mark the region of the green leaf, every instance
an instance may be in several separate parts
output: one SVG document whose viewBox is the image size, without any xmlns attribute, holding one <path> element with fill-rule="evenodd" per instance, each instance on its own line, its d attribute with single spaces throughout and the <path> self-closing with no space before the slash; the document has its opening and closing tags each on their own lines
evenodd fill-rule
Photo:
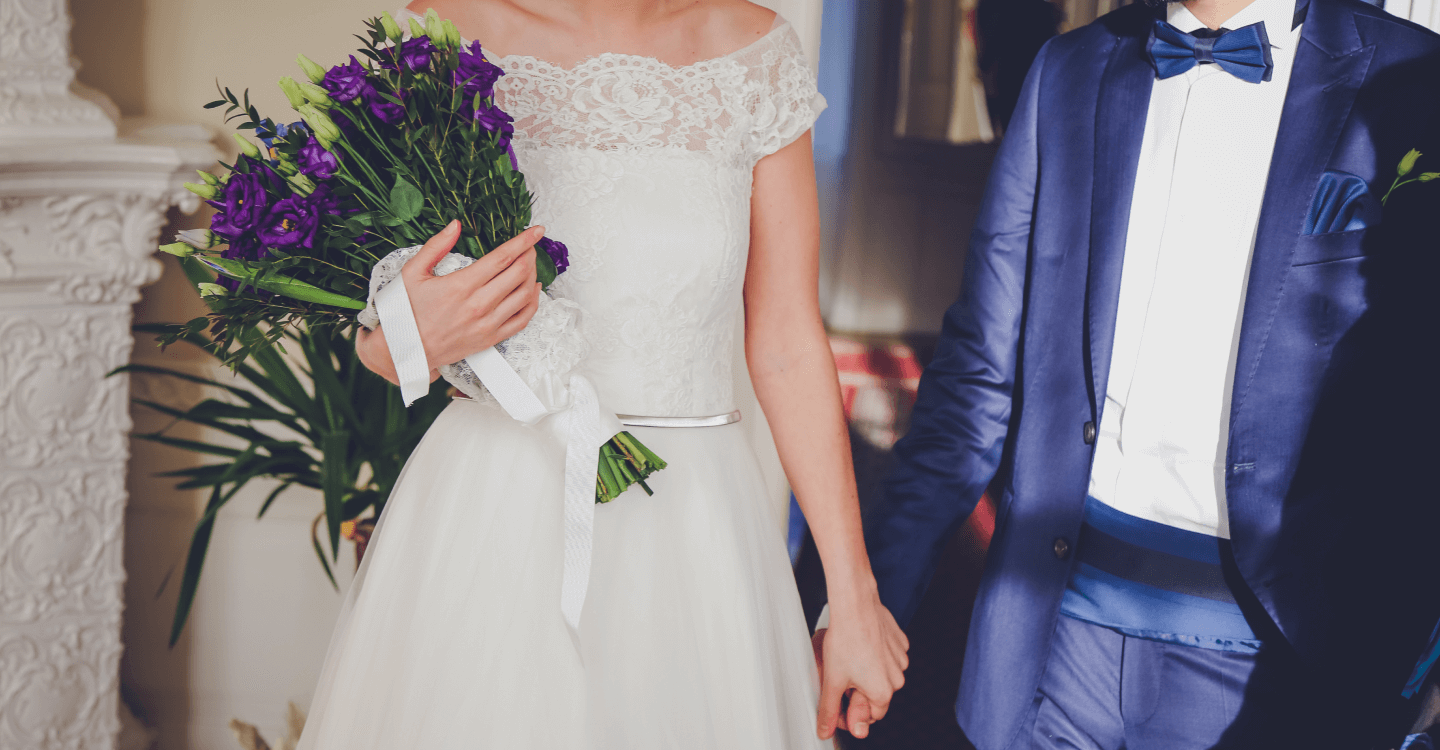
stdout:
<svg viewBox="0 0 1440 750">
<path fill-rule="evenodd" d="M 106 374 L 106 377 L 122 373 L 134 373 L 139 372 L 164 375 L 217 388 L 227 388 L 223 384 L 213 379 L 187 373 L 169 368 L 138 364 L 129 364 L 118 367 Z"/>
<path fill-rule="evenodd" d="M 340 526 L 343 520 L 343 508 L 346 492 L 352 488 L 348 486 L 350 479 L 347 464 L 350 432 L 342 430 L 323 433 L 320 447 L 323 457 L 321 469 L 322 488 L 325 504 L 325 514 L 333 555 L 338 561 L 340 533 Z"/>
<path fill-rule="evenodd" d="M 548 288 L 558 275 L 558 271 L 550 255 L 542 250 L 537 249 L 536 256 L 536 263 L 537 279 L 542 286 L 542 289 Z"/>
<path fill-rule="evenodd" d="M 211 272 L 198 260 L 193 255 L 178 259 L 180 267 L 191 284 L 198 293 L 201 284 L 215 282 L 215 274 Z M 202 300 L 213 310 L 217 306 L 217 301 L 202 295 Z"/>
<path fill-rule="evenodd" d="M 132 399 L 133 403 L 144 406 L 172 417 L 180 421 L 187 421 L 222 431 L 248 441 L 261 442 L 271 440 L 268 436 L 248 426 L 233 424 L 200 414 L 196 414 L 191 410 L 181 410 L 153 401 L 142 399 Z"/>
<path fill-rule="evenodd" d="M 293 419 L 293 415 L 277 410 L 267 405 L 260 406 L 235 404 L 213 399 L 207 399 L 193 407 L 188 413 L 191 419 L 207 419 L 251 421 L 271 421 L 284 422 Z"/>
<path fill-rule="evenodd" d="M 258 409 L 274 409 L 271 406 L 254 394 L 244 389 L 222 383 L 218 381 L 163 367 L 139 364 L 128 364 L 115 369 L 111 374 L 123 372 L 140 372 L 170 376 L 179 379 L 204 385 L 223 389 L 240 398 Z M 283 420 L 289 423 L 296 419 L 295 415 L 276 410 L 274 416 L 264 418 Z M 141 330 L 143 326 L 135 326 L 136 331 Z"/>
<path fill-rule="evenodd" d="M 360 311 L 366 307 L 364 302 L 331 292 L 299 280 L 277 274 L 263 267 L 256 268 L 243 261 L 222 258 L 191 256 L 215 272 L 246 283 L 260 289 L 302 301 Z"/>
<path fill-rule="evenodd" d="M 197 525 L 192 537 L 188 552 L 169 640 L 169 647 L 173 648 L 178 641 L 191 610 L 211 536 L 216 513 L 233 495 L 241 484 L 222 494 L 221 487 L 217 486 L 213 489 L 204 514 Z"/>
<path fill-rule="evenodd" d="M 286 482 L 276 487 L 266 498 L 259 510 L 256 517 L 258 520 L 263 517 L 277 497 L 286 490 L 293 486 L 293 482 Z"/>
<path fill-rule="evenodd" d="M 494 160 L 494 166 L 496 174 L 500 175 L 507 187 L 513 187 L 516 175 L 509 158 L 508 154 L 502 153 Z"/>
<path fill-rule="evenodd" d="M 378 493 L 372 492 L 358 492 L 353 497 L 346 501 L 342 509 L 343 520 L 349 520 L 357 518 L 365 510 L 373 506 L 376 502 Z"/>
<path fill-rule="evenodd" d="M 338 583 L 337 583 L 316 532 L 318 525 L 319 518 L 317 518 L 317 524 L 312 526 L 312 546 L 322 566 L 327 577 L 330 581 L 333 588 L 338 591 Z"/>
<path fill-rule="evenodd" d="M 397 177 L 396 183 L 392 189 L 390 199 L 390 212 L 394 217 L 402 222 L 409 221 L 417 217 L 420 213 L 424 203 L 424 199 L 420 190 L 402 177 Z"/>
<path fill-rule="evenodd" d="M 289 361 L 272 348 L 257 349 L 251 356 L 265 373 L 256 372 L 253 368 L 241 368 L 241 374 L 256 386 L 264 390 L 275 399 L 293 410 L 317 429 L 323 427 L 322 414 L 314 399 L 301 384 L 294 372 Z"/>
<path fill-rule="evenodd" d="M 134 434 L 133 437 L 194 452 L 225 457 L 234 457 L 239 455 L 242 451 L 205 442 L 176 438 L 157 433 Z"/>
</svg>

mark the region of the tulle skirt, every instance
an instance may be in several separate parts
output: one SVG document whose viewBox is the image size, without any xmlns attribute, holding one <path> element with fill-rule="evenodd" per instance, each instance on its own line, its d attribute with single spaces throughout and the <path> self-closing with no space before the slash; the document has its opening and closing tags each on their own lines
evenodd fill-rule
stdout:
<svg viewBox="0 0 1440 750">
<path fill-rule="evenodd" d="M 818 685 L 803 617 L 785 549 L 771 518 L 758 465 L 741 425 L 681 429 L 630 428 L 670 466 L 648 480 L 655 496 L 635 488 L 596 511 L 592 573 L 577 639 L 561 616 L 563 447 L 546 433 L 514 422 L 496 406 L 461 399 L 445 409 L 411 458 L 388 504 L 341 613 L 299 748 L 303 750 L 421 749 L 782 750 L 831 747 L 814 736 Z"/>
</svg>

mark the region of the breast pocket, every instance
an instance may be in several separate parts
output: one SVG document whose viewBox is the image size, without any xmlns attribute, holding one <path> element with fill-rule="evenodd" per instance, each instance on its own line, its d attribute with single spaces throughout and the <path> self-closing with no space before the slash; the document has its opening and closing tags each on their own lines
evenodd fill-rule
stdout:
<svg viewBox="0 0 1440 750">
<path fill-rule="evenodd" d="M 1365 240 L 1369 229 L 1358 229 L 1350 231 L 1303 235 L 1298 239 L 1292 259 L 1292 266 L 1305 266 L 1364 257 L 1366 253 Z"/>
</svg>

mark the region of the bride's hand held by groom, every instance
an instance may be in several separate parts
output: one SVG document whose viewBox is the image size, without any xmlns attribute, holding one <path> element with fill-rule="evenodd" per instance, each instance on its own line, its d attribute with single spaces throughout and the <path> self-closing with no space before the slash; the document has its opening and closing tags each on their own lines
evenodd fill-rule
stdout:
<svg viewBox="0 0 1440 750">
<path fill-rule="evenodd" d="M 453 248 L 460 236 L 460 223 L 455 221 L 431 238 L 400 272 L 421 334 L 432 381 L 440 376 L 437 367 L 460 360 L 515 335 L 526 326 L 537 310 L 540 288 L 537 281 L 535 244 L 544 236 L 544 227 L 531 227 L 467 267 L 441 277 L 433 274 L 434 266 Z M 357 339 L 357 352 L 363 365 L 397 385 L 399 380 L 381 327 L 371 331 L 362 328 Z"/>
<path fill-rule="evenodd" d="M 839 728 L 858 738 L 868 737 L 870 725 L 884 717 L 888 711 L 892 695 L 904 685 L 903 671 L 908 668 L 908 639 L 876 595 L 873 600 L 852 608 L 832 601 L 832 627 L 818 629 L 811 640 L 821 683 L 819 735 L 827 740 Z M 849 697 L 848 704 L 842 703 L 845 696 Z"/>
</svg>

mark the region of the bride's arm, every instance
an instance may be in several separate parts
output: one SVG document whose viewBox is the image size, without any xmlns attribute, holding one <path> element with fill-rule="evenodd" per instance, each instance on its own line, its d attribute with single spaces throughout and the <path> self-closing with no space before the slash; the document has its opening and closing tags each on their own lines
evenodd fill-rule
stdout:
<svg viewBox="0 0 1440 750">
<path fill-rule="evenodd" d="M 523 329 L 537 309 L 539 289 L 536 279 L 534 244 L 543 237 L 544 227 L 529 228 L 464 269 L 440 278 L 432 273 L 434 266 L 452 249 L 459 236 L 459 222 L 454 222 L 429 240 L 417 254 L 407 262 L 401 272 L 431 370 L 431 382 L 439 377 L 438 365 L 451 363 L 505 340 Z M 362 328 L 356 342 L 357 355 L 364 366 L 394 384 L 400 383 L 382 326 L 372 332 Z"/>
<path fill-rule="evenodd" d="M 902 685 L 908 641 L 880 601 L 865 549 L 847 430 L 843 415 L 837 371 L 821 317 L 818 296 L 819 240 L 818 204 L 809 134 L 760 161 L 754 172 L 750 251 L 745 283 L 746 326 L 745 343 L 748 366 L 758 399 L 771 426 L 783 467 L 812 531 L 824 568 L 832 617 L 824 645 L 823 684 L 817 731 L 827 739 L 836 727 L 841 693 L 853 686 L 865 697 L 852 699 L 850 731 L 861 738 L 868 734 L 868 722 L 884 717 L 892 693 Z"/>
</svg>

